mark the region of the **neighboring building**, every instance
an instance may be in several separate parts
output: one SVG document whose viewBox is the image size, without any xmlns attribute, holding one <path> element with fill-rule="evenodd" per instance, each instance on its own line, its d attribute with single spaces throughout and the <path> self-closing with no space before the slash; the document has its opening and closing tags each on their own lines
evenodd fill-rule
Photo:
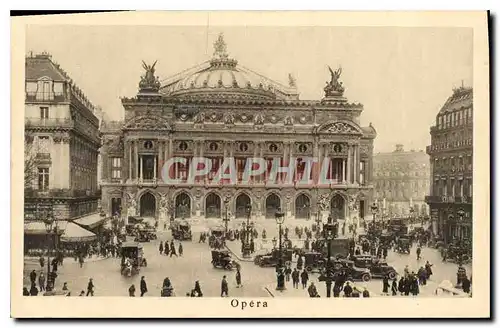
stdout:
<svg viewBox="0 0 500 328">
<path fill-rule="evenodd" d="M 172 77 L 161 83 L 154 74 L 154 66 L 143 65 L 146 71 L 139 85 L 139 92 L 135 98 L 121 98 L 126 113 L 124 122 L 103 122 L 101 130 L 103 136 L 102 161 L 102 207 L 109 213 L 119 212 L 123 217 L 139 215 L 164 220 L 172 216 L 188 218 L 223 218 L 229 211 L 230 217 L 247 218 L 247 208 L 250 204 L 253 219 L 274 219 L 275 213 L 280 206 L 288 218 L 315 219 L 319 212 L 323 216 L 330 212 L 342 220 L 348 216 L 364 216 L 371 202 L 372 156 L 373 143 L 376 133 L 372 126 L 359 127 L 362 104 L 350 104 L 343 96 L 344 89 L 339 79 L 341 70 L 331 71 L 332 79 L 325 88 L 325 98 L 315 101 L 300 100 L 293 77 L 289 77 L 289 86 L 285 86 L 242 66 L 228 56 L 222 34 L 215 43 L 215 53 L 211 60 Z M 331 157 L 330 176 L 336 183 L 319 188 L 294 184 L 271 186 L 264 184 L 269 171 L 245 184 L 229 185 L 225 182 L 215 186 L 211 182 L 223 159 L 230 156 L 236 159 L 237 176 L 241 181 L 244 162 L 251 157 L 272 158 L 280 156 L 284 164 L 294 157 L 299 165 L 293 180 L 301 178 L 304 171 L 303 156 Z M 194 156 L 209 157 L 213 164 L 208 177 L 189 183 L 185 181 Z M 184 181 L 169 187 L 161 178 L 162 164 L 171 157 L 187 157 L 187 165 L 177 165 L 167 174 Z"/>
<path fill-rule="evenodd" d="M 385 153 L 377 153 L 373 159 L 374 170 L 373 174 L 374 194 L 374 198 L 382 205 L 380 206 L 387 216 L 391 217 L 406 216 L 411 215 L 416 216 L 428 216 L 428 209 L 424 199 L 429 190 L 429 181 L 430 173 L 429 156 L 423 150 L 419 151 L 405 151 L 402 144 L 398 144 L 393 152 Z M 414 212 L 410 214 L 410 208 L 413 208 Z"/>
<path fill-rule="evenodd" d="M 68 76 L 51 58 L 49 54 L 44 53 L 26 57 L 25 94 L 25 220 L 41 220 L 45 217 L 50 216 L 57 220 L 70 220 L 81 218 L 82 226 L 95 225 L 97 218 L 84 219 L 85 216 L 96 212 L 99 197 L 97 175 L 97 159 L 100 142 L 98 119 L 93 113 L 95 108 Z"/>
<path fill-rule="evenodd" d="M 435 233 L 439 234 L 447 242 L 454 238 L 470 239 L 472 235 L 473 160 L 473 89 L 462 87 L 453 90 L 453 92 L 436 116 L 436 125 L 431 127 L 430 131 L 431 137 L 431 145 L 427 147 L 427 152 L 430 156 L 431 170 L 431 183 L 430 196 L 426 197 L 426 201 L 429 205 Z"/>
</svg>

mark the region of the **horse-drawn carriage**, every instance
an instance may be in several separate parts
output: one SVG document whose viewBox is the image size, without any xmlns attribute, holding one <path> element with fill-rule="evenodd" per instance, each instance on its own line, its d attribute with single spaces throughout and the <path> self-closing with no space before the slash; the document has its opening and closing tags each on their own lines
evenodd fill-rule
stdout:
<svg viewBox="0 0 500 328">
<path fill-rule="evenodd" d="M 121 274 L 129 277 L 140 272 L 140 267 L 147 267 L 147 262 L 144 257 L 142 245 L 136 242 L 124 242 L 121 246 Z"/>
<path fill-rule="evenodd" d="M 177 240 L 192 240 L 192 233 L 190 224 L 187 221 L 183 220 L 174 220 L 171 224 L 170 228 L 173 238 Z"/>
</svg>

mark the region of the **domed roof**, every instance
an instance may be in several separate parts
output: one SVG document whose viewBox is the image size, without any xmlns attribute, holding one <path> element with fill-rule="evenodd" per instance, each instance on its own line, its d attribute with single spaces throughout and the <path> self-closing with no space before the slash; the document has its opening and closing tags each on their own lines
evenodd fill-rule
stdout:
<svg viewBox="0 0 500 328">
<path fill-rule="evenodd" d="M 215 50 L 214 56 L 211 60 L 168 79 L 162 83 L 161 92 L 166 96 L 180 98 L 217 97 L 221 97 L 243 99 L 265 99 L 269 100 L 276 99 L 284 100 L 289 99 L 298 99 L 298 94 L 295 87 L 287 87 L 238 64 L 236 60 L 229 58 L 226 49 L 226 45 L 221 34 L 214 45 Z"/>
</svg>

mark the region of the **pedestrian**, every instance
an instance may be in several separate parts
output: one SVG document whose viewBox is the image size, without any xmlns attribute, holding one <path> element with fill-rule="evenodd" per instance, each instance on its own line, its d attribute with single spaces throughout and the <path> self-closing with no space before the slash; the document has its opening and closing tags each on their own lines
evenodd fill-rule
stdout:
<svg viewBox="0 0 500 328">
<path fill-rule="evenodd" d="M 421 285 L 426 285 L 427 277 L 427 272 L 424 267 L 420 267 L 417 274 L 418 274 L 418 280 Z"/>
<path fill-rule="evenodd" d="M 174 254 L 177 258 L 179 256 L 177 255 L 175 246 L 173 240 L 172 240 L 170 244 L 170 256 L 171 258 Z"/>
<path fill-rule="evenodd" d="M 45 279 L 46 281 L 43 271 L 41 271 L 39 277 L 39 285 L 40 291 L 45 291 Z"/>
<path fill-rule="evenodd" d="M 167 241 L 165 241 L 164 246 L 164 254 L 168 256 L 170 253 L 169 245 Z"/>
<path fill-rule="evenodd" d="M 363 292 L 362 293 L 363 298 L 367 298 L 370 297 L 370 294 L 366 287 L 365 287 Z"/>
<path fill-rule="evenodd" d="M 32 283 L 30 291 L 30 296 L 37 296 L 38 294 L 38 289 L 36 287 L 35 283 Z"/>
<path fill-rule="evenodd" d="M 59 262 L 57 258 L 54 258 L 52 261 L 52 272 L 57 272 L 58 268 L 58 264 Z"/>
<path fill-rule="evenodd" d="M 463 292 L 468 293 L 466 294 L 470 293 L 471 281 L 466 275 L 462 280 L 462 286 Z"/>
<path fill-rule="evenodd" d="M 63 285 L 62 290 L 64 291 L 68 291 L 69 290 L 67 286 L 67 282 L 64 282 Z"/>
<path fill-rule="evenodd" d="M 43 270 L 45 263 L 45 259 L 42 254 L 39 259 L 40 266 Z"/>
<path fill-rule="evenodd" d="M 129 293 L 129 297 L 135 297 L 135 290 L 136 292 L 135 285 L 133 284 L 129 287 L 128 291 Z"/>
<path fill-rule="evenodd" d="M 299 275 L 300 275 L 298 270 L 296 269 L 298 268 L 294 268 L 294 269 L 292 273 L 292 277 L 293 287 L 294 288 L 298 289 L 299 283 Z"/>
<path fill-rule="evenodd" d="M 146 280 L 145 282 L 145 276 L 142 276 L 141 278 L 140 285 L 140 289 L 141 293 L 140 297 L 143 297 L 145 293 L 147 293 L 148 292 Z"/>
<path fill-rule="evenodd" d="M 30 292 L 28 291 L 27 287 L 23 287 L 23 296 L 30 296 Z"/>
<path fill-rule="evenodd" d="M 82 290 L 79 295 L 80 296 L 85 296 L 85 292 L 86 291 Z"/>
<path fill-rule="evenodd" d="M 182 243 L 179 243 L 179 247 L 178 248 L 179 252 L 179 256 L 183 256 L 183 248 Z"/>
<path fill-rule="evenodd" d="M 89 296 L 90 293 L 90 296 L 94 296 L 94 290 L 95 286 L 94 285 L 93 280 L 94 279 L 90 278 L 88 283 L 86 296 Z"/>
<path fill-rule="evenodd" d="M 161 240 L 159 246 L 159 252 L 161 256 L 163 254 L 164 246 L 163 248 L 163 243 Z"/>
<path fill-rule="evenodd" d="M 391 288 L 392 296 L 396 296 L 398 292 L 398 286 L 397 281 L 395 278 L 392 283 Z"/>
<path fill-rule="evenodd" d="M 228 284 L 226 278 L 226 276 L 224 275 L 221 282 L 221 297 L 225 297 L 224 296 L 228 297 Z"/>
<path fill-rule="evenodd" d="M 342 288 L 339 284 L 335 283 L 333 289 L 333 293 L 334 299 L 336 296 L 336 298 L 340 297 L 341 288 Z"/>
<path fill-rule="evenodd" d="M 285 279 L 288 283 L 290 280 L 290 279 L 292 271 L 290 266 L 287 266 L 285 270 Z"/>
<path fill-rule="evenodd" d="M 30 274 L 31 285 L 36 284 L 36 279 L 37 275 L 35 270 L 33 269 L 31 273 Z"/>
<path fill-rule="evenodd" d="M 421 258 L 421 250 L 420 246 L 418 247 L 417 248 L 416 252 L 417 256 L 417 260 L 420 260 Z"/>
<path fill-rule="evenodd" d="M 407 264 L 404 269 L 404 276 L 407 277 L 408 277 L 409 273 L 409 267 Z"/>
<path fill-rule="evenodd" d="M 389 279 L 387 275 L 385 277 L 384 275 L 383 282 L 383 288 L 382 292 L 385 296 L 386 295 L 388 294 L 388 290 L 390 286 L 389 285 Z"/>
<path fill-rule="evenodd" d="M 298 270 L 302 270 L 303 266 L 303 259 L 301 255 L 299 254 L 297 261 L 297 263 L 296 267 Z"/>
<path fill-rule="evenodd" d="M 345 286 L 343 288 L 344 293 L 344 297 L 351 297 L 352 291 L 353 293 L 353 289 L 350 285 L 349 281 L 348 280 L 345 284 Z"/>
<path fill-rule="evenodd" d="M 428 280 L 429 278 L 430 280 L 431 275 L 433 274 L 432 269 L 432 264 L 429 263 L 429 261 L 426 261 L 425 268 L 427 275 L 426 275 Z"/>
<path fill-rule="evenodd" d="M 353 289 L 350 297 L 355 298 L 359 298 L 360 296 L 359 289 L 358 291 L 357 287 L 353 287 Z"/>
<path fill-rule="evenodd" d="M 404 293 L 405 285 L 406 283 L 405 278 L 404 276 L 400 278 L 398 285 L 398 290 L 401 294 L 402 296 Z"/>
<path fill-rule="evenodd" d="M 84 258 L 82 254 L 80 254 L 79 257 L 78 261 L 79 259 L 80 268 L 82 268 L 84 263 Z"/>
<path fill-rule="evenodd" d="M 314 283 L 315 282 L 311 282 L 311 283 L 308 289 L 308 293 L 311 298 L 315 298 L 320 297 L 316 287 Z"/>
<path fill-rule="evenodd" d="M 241 283 L 241 274 L 239 266 L 237 269 L 236 276 L 236 285 L 237 285 L 236 287 L 238 288 L 242 286 Z"/>
<path fill-rule="evenodd" d="M 309 277 L 307 271 L 305 270 L 300 274 L 301 280 L 301 281 L 303 289 L 305 289 L 306 288 Z"/>
<path fill-rule="evenodd" d="M 195 286 L 194 289 L 197 294 L 197 297 L 203 297 L 203 295 L 199 281 L 198 280 L 195 282 Z"/>
</svg>

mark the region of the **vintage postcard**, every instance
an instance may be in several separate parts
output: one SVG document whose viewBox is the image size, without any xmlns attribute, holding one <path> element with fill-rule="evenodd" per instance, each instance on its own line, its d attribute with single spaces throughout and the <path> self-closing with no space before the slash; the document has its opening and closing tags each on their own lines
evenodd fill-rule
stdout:
<svg viewBox="0 0 500 328">
<path fill-rule="evenodd" d="M 292 317 L 411 317 L 484 318 L 490 316 L 489 93 L 488 15 L 484 12 L 129 12 L 125 13 L 60 15 L 12 18 L 12 316 L 18 318 L 51 317 L 150 317 L 154 318 L 255 317 L 281 318 Z"/>
</svg>

